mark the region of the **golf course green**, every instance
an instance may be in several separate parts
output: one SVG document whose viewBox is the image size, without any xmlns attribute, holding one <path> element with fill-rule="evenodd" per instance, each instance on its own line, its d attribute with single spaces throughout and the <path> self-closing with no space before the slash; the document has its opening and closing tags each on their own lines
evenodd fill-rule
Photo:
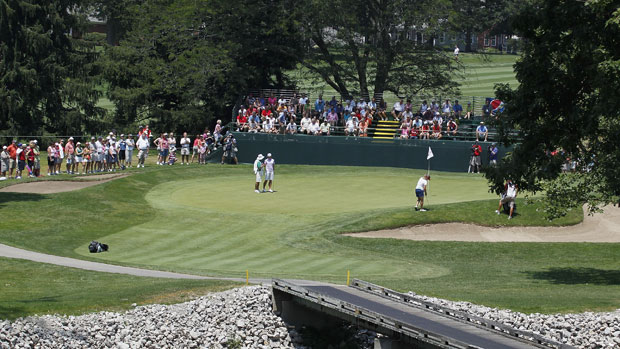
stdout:
<svg viewBox="0 0 620 349">
<path fill-rule="evenodd" d="M 537 200 L 518 199 L 519 214 L 513 221 L 494 214 L 498 197 L 488 192 L 486 180 L 479 175 L 460 173 L 433 173 L 427 200 L 428 212 L 414 212 L 414 186 L 423 171 L 391 168 L 277 165 L 273 193 L 255 193 L 252 169 L 250 165 L 226 166 L 209 164 L 205 166 L 148 167 L 144 170 L 132 170 L 130 176 L 81 190 L 47 195 L 0 193 L 5 203 L 0 209 L 6 220 L 0 227 L 0 242 L 41 252 L 139 267 L 215 276 L 244 277 L 246 269 L 255 278 L 301 278 L 344 283 L 347 274 L 396 289 L 530 312 L 578 311 L 612 309 L 620 306 L 620 285 L 609 272 L 618 269 L 619 244 L 573 243 L 499 243 L 363 239 L 345 236 L 340 233 L 381 229 L 416 224 L 447 222 L 464 222 L 495 226 L 506 225 L 562 225 L 579 223 L 583 217 L 579 209 L 554 222 L 546 221 Z M 89 254 L 87 245 L 93 239 L 110 245 L 109 253 Z M 595 270 L 602 276 L 594 281 L 584 276 L 583 270 Z"/>
</svg>

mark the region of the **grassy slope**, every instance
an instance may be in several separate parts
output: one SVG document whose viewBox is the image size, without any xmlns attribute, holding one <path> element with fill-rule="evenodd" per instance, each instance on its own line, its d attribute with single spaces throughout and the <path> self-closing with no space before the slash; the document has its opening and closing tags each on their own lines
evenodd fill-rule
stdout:
<svg viewBox="0 0 620 349">
<path fill-rule="evenodd" d="M 209 292 L 218 292 L 241 284 L 224 281 L 200 280 L 175 280 L 150 278 L 94 272 L 20 260 L 0 258 L 0 269 L 2 273 L 0 280 L 0 319 L 8 319 L 37 314 L 77 314 L 105 310 L 120 310 L 130 308 L 132 303 L 142 304 L 159 303 L 167 304 L 186 301 Z"/>
<path fill-rule="evenodd" d="M 461 84 L 461 93 L 464 99 L 466 97 L 477 96 L 490 97 L 494 96 L 494 85 L 497 83 L 508 83 L 515 88 L 518 85 L 513 68 L 518 56 L 514 55 L 484 55 L 463 53 L 458 56 L 462 65 L 462 76 L 455 76 L 454 79 Z M 321 92 L 329 99 L 336 94 L 333 88 L 323 83 L 314 83 L 310 80 L 305 78 L 305 68 L 300 66 L 299 71 L 291 71 L 288 74 L 291 79 L 298 80 L 301 91 L 312 91 L 312 96 L 316 97 L 315 95 Z M 396 96 L 389 92 L 384 96 L 389 106 L 398 100 Z"/>
<path fill-rule="evenodd" d="M 147 168 L 148 172 L 79 191 L 45 196 L 1 194 L 0 214 L 8 218 L 0 228 L 0 241 L 40 251 L 82 258 L 99 258 L 115 263 L 204 274 L 240 276 L 248 268 L 252 276 L 292 276 L 343 282 L 347 268 L 356 276 L 403 290 L 413 290 L 439 296 L 522 310 L 547 312 L 613 308 L 619 306 L 620 283 L 612 272 L 619 268 L 615 256 L 620 248 L 619 244 L 461 243 L 354 239 L 336 233 L 450 220 L 483 224 L 540 225 L 549 224 L 536 213 L 536 207 L 519 202 L 520 218 L 510 221 L 493 214 L 497 200 L 487 193 L 484 179 L 473 175 L 442 173 L 433 177 L 430 200 L 433 210 L 422 215 L 412 211 L 412 187 L 421 171 L 402 169 L 333 167 L 279 166 L 275 194 L 254 194 L 250 167 L 209 165 L 205 167 Z M 86 244 L 94 238 L 112 245 L 111 253 L 93 256 L 86 253 Z M 574 224 L 581 220 L 581 213 L 576 211 L 556 224 Z M 592 271 L 599 278 L 593 282 L 584 271 Z M 37 220 L 27 218 L 34 207 L 37 211 Z M 449 201 L 478 200 L 454 205 Z"/>
</svg>

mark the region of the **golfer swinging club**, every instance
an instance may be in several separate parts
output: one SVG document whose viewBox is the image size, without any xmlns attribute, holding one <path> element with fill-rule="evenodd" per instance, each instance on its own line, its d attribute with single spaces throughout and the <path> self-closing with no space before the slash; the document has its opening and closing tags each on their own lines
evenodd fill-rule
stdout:
<svg viewBox="0 0 620 349">
<path fill-rule="evenodd" d="M 272 187 L 274 174 L 275 165 L 275 161 L 272 157 L 272 153 L 268 153 L 267 158 L 264 165 L 265 167 L 265 175 L 263 185 L 263 190 L 261 191 L 265 192 L 265 187 L 268 181 L 269 187 L 269 192 L 273 193 Z"/>
<path fill-rule="evenodd" d="M 262 181 L 264 170 L 264 165 L 262 161 L 265 157 L 261 154 L 260 153 L 254 163 L 254 171 L 256 178 L 255 187 L 255 191 L 256 193 L 260 193 L 259 188 L 261 180 Z"/>
<path fill-rule="evenodd" d="M 420 178 L 415 189 L 416 197 L 417 197 L 417 201 L 415 209 L 417 211 L 423 211 L 421 212 L 427 211 L 427 210 L 423 208 L 425 195 L 427 195 L 427 189 L 428 181 L 432 178 L 427 174 Z"/>
</svg>

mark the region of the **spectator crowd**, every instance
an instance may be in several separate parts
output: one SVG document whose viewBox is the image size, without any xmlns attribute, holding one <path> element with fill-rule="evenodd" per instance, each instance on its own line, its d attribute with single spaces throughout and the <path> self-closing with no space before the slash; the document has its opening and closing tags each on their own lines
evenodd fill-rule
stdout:
<svg viewBox="0 0 620 349">
<path fill-rule="evenodd" d="M 178 162 L 177 153 L 181 155 L 181 165 L 188 165 L 192 163 L 206 164 L 207 156 L 218 147 L 223 147 L 222 163 L 227 162 L 237 163 L 237 145 L 234 136 L 230 133 L 223 135 L 223 128 L 219 119 L 212 133 L 207 129 L 201 134 L 196 135 L 192 141 L 185 132 L 178 141 L 173 133 L 161 133 L 155 138 L 148 125 L 139 127 L 137 134 L 121 134 L 117 136 L 114 131 L 105 136 L 91 137 L 83 143 L 72 138 L 53 140 L 44 145 L 40 145 L 38 140 L 21 143 L 13 139 L 9 145 L 3 145 L 0 155 L 0 180 L 42 176 L 41 169 L 41 161 L 46 161 L 48 166 L 47 176 L 63 174 L 86 174 L 118 171 L 133 167 L 134 159 L 137 168 L 144 167 L 151 145 L 157 148 L 157 165 L 173 165 Z M 46 151 L 45 158 L 41 159 L 42 150 Z"/>
<path fill-rule="evenodd" d="M 235 130 L 240 132 L 282 134 L 333 135 L 336 131 L 340 134 L 367 137 L 374 120 L 386 120 L 390 118 L 398 123 L 397 137 L 401 139 L 429 139 L 456 138 L 459 132 L 459 120 L 473 120 L 474 110 L 470 101 L 464 108 L 456 99 L 453 104 L 448 98 L 441 104 L 434 100 L 429 103 L 425 100 L 418 106 L 414 106 L 411 100 L 400 99 L 389 108 L 384 99 L 369 98 L 337 100 L 335 96 L 326 101 L 320 94 L 313 104 L 305 94 L 299 95 L 295 93 L 288 99 L 283 96 L 277 98 L 273 93 L 268 97 L 261 95 L 257 98 L 250 94 L 238 110 L 235 122 Z M 487 141 L 488 132 L 483 124 L 476 131 L 476 139 Z M 482 111 L 490 111 L 488 100 Z"/>
</svg>

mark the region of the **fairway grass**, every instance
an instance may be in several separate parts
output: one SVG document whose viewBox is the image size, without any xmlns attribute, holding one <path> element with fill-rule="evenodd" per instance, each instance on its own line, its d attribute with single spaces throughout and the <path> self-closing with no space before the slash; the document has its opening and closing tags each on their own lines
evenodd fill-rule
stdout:
<svg viewBox="0 0 620 349">
<path fill-rule="evenodd" d="M 3 273 L 0 277 L 0 319 L 9 319 L 38 314 L 79 314 L 104 310 L 113 311 L 131 308 L 132 304 L 142 305 L 151 303 L 168 304 L 187 301 L 212 292 L 216 292 L 240 286 L 240 283 L 212 280 L 181 280 L 140 277 L 89 271 L 21 260 L 0 258 L 0 269 Z"/>
<path fill-rule="evenodd" d="M 387 239 L 361 239 L 344 236 L 340 233 L 390 228 L 405 225 L 455 221 L 487 225 L 554 225 L 577 224 L 584 217 L 579 209 L 560 219 L 549 223 L 538 211 L 539 205 L 518 198 L 519 215 L 510 221 L 494 213 L 498 198 L 488 193 L 486 181 L 479 175 L 459 173 L 432 173 L 428 202 L 429 212 L 414 212 L 413 187 L 424 171 L 390 168 L 278 165 L 275 180 L 275 193 L 254 194 L 252 169 L 250 165 L 226 166 L 209 164 L 205 166 L 150 167 L 143 172 L 79 191 L 48 195 L 18 195 L 0 192 L 1 212 L 6 219 L 0 227 L 0 241 L 16 246 L 49 253 L 131 266 L 215 276 L 245 277 L 246 270 L 254 277 L 301 278 L 345 283 L 347 270 L 352 276 L 404 291 L 410 290 L 434 296 L 532 312 L 606 310 L 620 307 L 620 282 L 615 276 L 620 266 L 616 257 L 620 251 L 620 244 L 422 242 Z M 88 254 L 87 246 L 92 239 L 110 244 L 110 253 Z M 587 269 L 600 276 L 594 280 L 587 277 Z M 30 213 L 36 209 L 36 220 Z"/>
</svg>

